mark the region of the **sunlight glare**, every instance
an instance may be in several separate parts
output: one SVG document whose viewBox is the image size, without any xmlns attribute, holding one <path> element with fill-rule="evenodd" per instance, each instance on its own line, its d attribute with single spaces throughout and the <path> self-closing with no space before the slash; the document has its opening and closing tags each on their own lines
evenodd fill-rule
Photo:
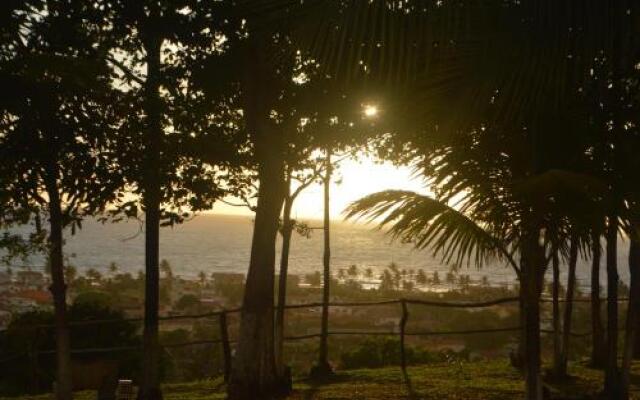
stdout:
<svg viewBox="0 0 640 400">
<path fill-rule="evenodd" d="M 372 118 L 378 115 L 379 111 L 378 107 L 375 105 L 369 104 L 364 106 L 364 113 L 365 117 Z"/>
</svg>

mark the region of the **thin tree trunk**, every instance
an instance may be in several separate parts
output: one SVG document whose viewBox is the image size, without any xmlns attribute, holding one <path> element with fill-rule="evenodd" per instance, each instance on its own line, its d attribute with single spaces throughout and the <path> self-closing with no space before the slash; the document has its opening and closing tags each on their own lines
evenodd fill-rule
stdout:
<svg viewBox="0 0 640 400">
<path fill-rule="evenodd" d="M 601 253 L 600 236 L 594 233 L 592 240 L 592 257 L 591 280 L 591 313 L 592 335 L 592 344 L 591 363 L 594 368 L 601 368 L 604 366 L 605 352 L 605 347 L 604 328 L 601 311 L 600 288 L 600 269 Z"/>
<path fill-rule="evenodd" d="M 287 177 L 286 189 L 288 193 L 285 197 L 281 235 L 282 237 L 282 246 L 280 262 L 280 267 L 278 289 L 278 301 L 277 305 L 275 333 L 276 347 L 275 352 L 276 364 L 282 377 L 286 375 L 283 355 L 286 296 L 290 245 L 293 229 L 291 218 L 291 212 L 293 201 L 290 192 L 290 179 Z"/>
<path fill-rule="evenodd" d="M 553 344 L 554 348 L 553 359 L 553 375 L 556 377 L 560 377 L 561 372 L 562 354 L 562 344 L 561 339 L 562 339 L 560 319 L 559 290 L 560 282 L 559 261 L 558 250 L 554 248 L 554 252 L 552 260 L 553 280 L 552 284 L 553 330 Z"/>
<path fill-rule="evenodd" d="M 324 191 L 324 241 L 323 264 L 323 289 L 321 327 L 321 335 L 318 364 L 311 373 L 318 377 L 325 376 L 331 374 L 332 370 L 328 360 L 328 328 L 329 312 L 330 290 L 331 279 L 330 262 L 331 255 L 330 244 L 330 187 L 332 171 L 331 158 L 331 150 L 328 145 L 326 149 L 325 168 Z"/>
<path fill-rule="evenodd" d="M 628 304 L 625 337 L 625 341 L 622 365 L 622 379 L 621 389 L 623 398 L 628 398 L 629 391 L 631 363 L 634 353 L 634 348 L 637 342 L 637 329 L 640 322 L 640 239 L 637 232 L 630 234 L 629 262 L 630 284 L 629 306 Z M 632 229 L 638 229 L 636 224 Z"/>
<path fill-rule="evenodd" d="M 61 201 L 57 181 L 57 168 L 52 164 L 47 170 L 45 178 L 45 183 L 49 199 L 50 226 L 49 241 L 49 259 L 52 282 L 50 289 L 53 298 L 54 308 L 54 317 L 56 337 L 56 400 L 69 400 L 73 398 L 70 345 L 70 335 L 68 321 L 66 298 L 66 292 L 67 288 L 64 277 L 63 244 L 63 221 Z"/>
<path fill-rule="evenodd" d="M 576 269 L 578 253 L 578 240 L 576 237 L 572 237 L 570 246 L 570 250 L 568 270 L 567 287 L 564 312 L 562 344 L 561 362 L 558 376 L 563 377 L 567 376 L 567 368 L 571 327 L 576 278 Z"/>
<path fill-rule="evenodd" d="M 160 154 L 162 146 L 163 135 L 161 122 L 160 85 L 160 39 L 156 37 L 152 38 L 148 37 L 145 43 L 147 55 L 147 80 L 145 86 L 145 110 L 147 114 L 145 137 L 145 154 L 143 180 L 143 201 L 145 208 L 145 307 L 143 341 L 143 360 L 142 383 L 138 398 L 146 400 L 157 400 L 162 399 L 160 384 L 160 348 L 158 335 L 159 307 L 159 237 L 161 193 L 160 170 Z"/>
<path fill-rule="evenodd" d="M 540 341 L 540 308 L 539 304 L 541 292 L 542 275 L 540 270 L 542 267 L 537 235 L 531 235 L 531 237 L 525 238 L 522 250 L 522 257 L 521 270 L 522 278 L 520 295 L 523 300 L 524 322 L 524 348 L 525 360 L 524 364 L 525 380 L 525 400 L 538 400 L 542 399 L 543 387 L 540 371 L 541 365 L 540 352 L 541 348 Z"/>
<path fill-rule="evenodd" d="M 607 340 L 604 391 L 608 399 L 614 400 L 620 398 L 620 379 L 617 361 L 618 351 L 618 288 L 619 280 L 617 266 L 617 238 L 618 222 L 616 216 L 610 216 L 607 228 L 607 252 L 606 256 L 607 266 Z"/>
</svg>

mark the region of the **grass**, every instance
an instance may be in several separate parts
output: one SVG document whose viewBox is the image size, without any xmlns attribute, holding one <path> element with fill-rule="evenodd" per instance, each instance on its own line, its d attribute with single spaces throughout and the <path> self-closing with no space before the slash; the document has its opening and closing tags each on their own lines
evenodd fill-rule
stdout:
<svg viewBox="0 0 640 400">
<path fill-rule="evenodd" d="M 434 400 L 439 399 L 463 400 L 510 400 L 522 397 L 523 383 L 521 376 L 505 361 L 481 361 L 483 362 L 440 363 L 410 367 L 407 371 L 408 381 L 398 367 L 341 371 L 329 382 L 318 384 L 305 380 L 299 380 L 294 383 L 294 390 L 288 400 L 353 400 L 357 399 L 378 400 L 415 399 Z M 602 386 L 602 372 L 588 368 L 579 364 L 573 364 L 570 369 L 572 376 L 568 381 L 562 384 L 551 384 L 549 388 L 554 398 L 561 399 L 582 399 L 595 397 Z M 195 382 L 164 385 L 163 391 L 165 400 L 216 400 L 225 398 L 224 385 L 220 379 Z M 640 364 L 634 366 L 633 392 L 632 399 L 640 400 Z M 81 392 L 76 395 L 76 400 L 95 399 L 95 392 Z M 51 399 L 51 395 L 19 397 L 20 400 L 40 400 Z"/>
</svg>

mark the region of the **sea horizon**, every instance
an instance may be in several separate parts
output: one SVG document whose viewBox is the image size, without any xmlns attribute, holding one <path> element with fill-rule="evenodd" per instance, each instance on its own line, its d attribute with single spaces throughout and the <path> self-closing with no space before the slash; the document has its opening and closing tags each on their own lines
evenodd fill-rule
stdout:
<svg viewBox="0 0 640 400">
<path fill-rule="evenodd" d="M 188 279 L 196 279 L 201 271 L 209 275 L 213 272 L 230 272 L 247 274 L 253 226 L 253 217 L 248 215 L 203 213 L 181 224 L 160 229 L 160 258 L 169 262 L 175 275 Z M 339 220 L 332 220 L 331 231 L 332 272 L 336 274 L 354 264 L 362 272 L 371 267 L 375 278 L 393 262 L 400 269 L 417 271 L 421 269 L 430 277 L 437 271 L 441 280 L 452 268 L 426 250 L 415 250 L 412 245 L 394 241 L 374 224 Z M 140 224 L 133 220 L 115 223 L 101 223 L 94 219 L 83 221 L 83 228 L 72 235 L 69 229 L 65 233 L 65 253 L 67 265 L 73 265 L 81 274 L 92 268 L 106 275 L 110 274 L 109 264 L 115 263 L 119 272 L 136 273 L 144 269 L 144 235 Z M 292 239 L 289 268 L 291 274 L 301 275 L 322 271 L 322 253 L 323 249 L 322 230 L 313 230 L 309 239 L 295 234 Z M 472 265 L 463 268 L 457 273 L 470 276 L 473 281 L 487 280 L 491 286 L 512 285 L 517 282 L 515 272 L 504 263 L 492 262 L 479 269 Z M 41 255 L 32 255 L 26 260 L 14 260 L 9 266 L 14 269 L 42 270 L 46 259 Z M 579 286 L 582 291 L 589 291 L 590 260 L 579 259 L 577 272 Z M 627 249 L 622 245 L 618 257 L 621 280 L 628 284 Z M 322 221 L 312 218 L 300 218 L 311 226 L 318 228 L 322 226 Z M 606 287 L 604 257 L 601 272 L 601 283 Z M 276 263 L 277 271 L 281 242 L 278 236 Z M 565 280 L 565 272 L 563 267 L 561 279 Z M 24 233 L 26 228 L 17 230 Z"/>
</svg>

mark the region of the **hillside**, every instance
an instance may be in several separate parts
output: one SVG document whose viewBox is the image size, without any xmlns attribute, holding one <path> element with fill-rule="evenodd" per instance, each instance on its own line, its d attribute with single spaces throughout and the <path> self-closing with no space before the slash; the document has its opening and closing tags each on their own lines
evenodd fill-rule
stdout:
<svg viewBox="0 0 640 400">
<path fill-rule="evenodd" d="M 303 380 L 296 381 L 293 394 L 288 398 L 292 400 L 313 400 L 366 399 L 379 400 L 414 399 L 507 400 L 521 398 L 522 386 L 522 379 L 505 361 L 454 363 L 438 363 L 408 368 L 409 383 L 406 382 L 399 368 L 393 367 L 344 371 L 340 371 L 336 379 L 331 382 L 317 385 Z M 550 386 L 555 399 L 577 399 L 592 398 L 601 386 L 602 373 L 579 365 L 573 365 L 571 371 L 575 375 L 567 384 Z M 165 400 L 205 400 L 224 399 L 224 387 L 220 379 L 181 384 L 168 384 L 164 386 Z M 639 399 L 640 365 L 636 365 L 632 399 Z M 94 399 L 95 395 L 90 392 L 77 393 L 76 400 Z M 49 395 L 20 397 L 19 400 L 40 400 L 51 399 Z"/>
</svg>

